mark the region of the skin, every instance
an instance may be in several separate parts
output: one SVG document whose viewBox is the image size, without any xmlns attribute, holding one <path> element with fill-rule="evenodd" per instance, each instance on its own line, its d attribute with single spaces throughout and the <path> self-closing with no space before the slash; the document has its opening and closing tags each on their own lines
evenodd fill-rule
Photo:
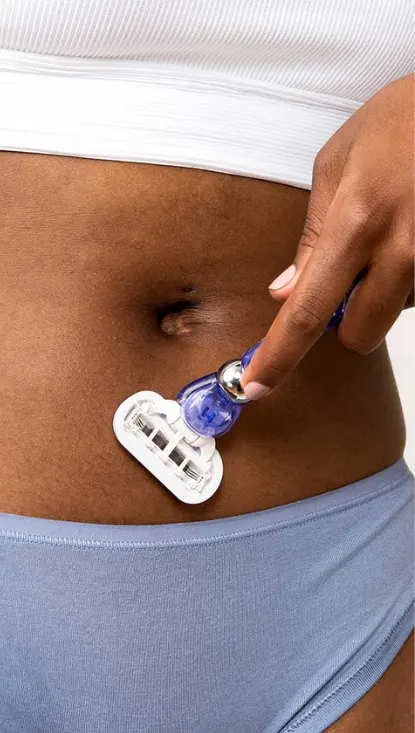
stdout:
<svg viewBox="0 0 415 733">
<path fill-rule="evenodd" d="M 320 336 L 336 307 L 359 273 L 365 273 L 352 295 L 338 333 L 339 339 L 345 348 L 361 354 L 368 354 L 378 347 L 404 307 L 413 301 L 414 265 L 414 75 L 409 75 L 386 86 L 365 103 L 339 130 L 321 150 L 315 161 L 312 189 L 305 223 L 289 281 L 280 288 L 278 280 L 271 285 L 271 293 L 275 299 L 285 303 L 269 330 L 262 347 L 247 370 L 243 380 L 247 395 L 253 399 L 260 398 L 276 387 L 294 369 Z"/>
<path fill-rule="evenodd" d="M 263 181 L 194 170 L 3 152 L 0 156 L 0 366 L 1 418 L 0 511 L 70 521 L 116 523 L 155 523 L 206 520 L 269 508 L 327 491 L 383 469 L 401 457 L 405 439 L 401 409 L 385 346 L 364 357 L 345 350 L 334 332 L 324 336 L 268 399 L 247 407 L 237 427 L 219 444 L 225 467 L 224 483 L 211 501 L 193 508 L 179 503 L 132 459 L 113 438 L 112 415 L 123 398 L 144 387 L 172 398 L 183 385 L 237 355 L 259 339 L 279 308 L 266 289 L 272 274 L 287 267 L 295 255 L 309 204 L 309 192 Z M 336 733 L 412 733 L 413 648 L 409 640 L 377 685 L 330 729 Z"/>
</svg>

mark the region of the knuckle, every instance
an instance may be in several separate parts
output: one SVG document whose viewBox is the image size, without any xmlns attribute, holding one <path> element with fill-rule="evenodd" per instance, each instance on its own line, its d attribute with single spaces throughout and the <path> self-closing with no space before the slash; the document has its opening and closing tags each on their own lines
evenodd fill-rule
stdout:
<svg viewBox="0 0 415 733">
<path fill-rule="evenodd" d="M 272 383 L 277 383 L 283 380 L 287 376 L 289 372 L 289 368 L 283 367 L 275 358 L 274 361 L 270 361 L 269 366 L 269 370 L 271 377 Z"/>
<path fill-rule="evenodd" d="M 383 322 L 388 313 L 389 307 L 389 303 L 381 298 L 372 298 L 366 305 L 365 321 L 371 328 L 376 327 L 376 325 Z"/>
<path fill-rule="evenodd" d="M 342 332 L 339 336 L 340 341 L 343 347 L 348 351 L 356 353 L 360 355 L 368 355 L 373 349 L 371 344 L 367 340 L 355 333 L 351 333 L 347 332 Z"/>
<path fill-rule="evenodd" d="M 363 198 L 355 194 L 348 194 L 343 200 L 342 205 L 344 212 L 345 222 L 349 230 L 356 235 L 360 235 L 367 230 L 371 222 L 371 208 Z"/>
<path fill-rule="evenodd" d="M 345 160 L 344 151 L 342 147 L 335 143 L 333 139 L 330 139 L 320 150 L 314 160 L 313 171 L 313 180 L 322 179 L 326 179 L 329 181 L 338 181 L 344 166 Z"/>
<path fill-rule="evenodd" d="M 308 216 L 304 225 L 303 230 L 299 244 L 299 247 L 314 248 L 317 239 L 318 239 L 320 232 L 320 226 L 317 220 L 312 217 Z"/>
<path fill-rule="evenodd" d="M 383 338 L 384 324 L 389 321 L 389 303 L 381 298 L 372 298 L 365 303 L 364 310 L 364 317 L 357 322 L 354 318 L 350 323 L 347 319 L 341 326 L 339 332 L 339 339 L 345 349 L 352 352 L 362 355 L 367 355 L 373 351 Z"/>
<path fill-rule="evenodd" d="M 286 322 L 287 328 L 311 337 L 318 335 L 324 326 L 321 316 L 321 312 L 323 304 L 321 300 L 316 295 L 309 295 L 300 300 L 292 303 L 288 311 Z"/>
<path fill-rule="evenodd" d="M 361 181 L 358 178 L 350 176 L 340 184 L 337 194 L 337 202 L 339 206 L 340 212 L 346 226 L 351 233 L 357 237 L 364 233 L 367 236 L 379 235 L 389 223 L 390 215 L 390 207 L 385 205 L 384 197 L 382 197 L 373 192 L 368 184 L 367 180 Z"/>
<path fill-rule="evenodd" d="M 289 368 L 283 365 L 279 356 L 280 355 L 276 353 L 271 349 L 262 347 L 261 352 L 262 352 L 263 366 L 270 378 L 270 381 L 274 384 L 285 378 L 289 372 Z"/>
</svg>

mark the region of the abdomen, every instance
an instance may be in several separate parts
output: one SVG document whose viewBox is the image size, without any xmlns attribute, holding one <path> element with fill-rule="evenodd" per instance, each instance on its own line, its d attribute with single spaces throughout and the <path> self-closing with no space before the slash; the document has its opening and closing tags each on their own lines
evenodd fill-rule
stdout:
<svg viewBox="0 0 415 733">
<path fill-rule="evenodd" d="M 404 432 L 399 402 L 385 347 L 365 358 L 344 351 L 333 332 L 323 338 L 280 389 L 267 400 L 247 407 L 235 429 L 219 442 L 226 472 L 220 490 L 207 504 L 192 508 L 180 504 L 124 451 L 112 434 L 112 416 L 120 401 L 140 389 L 152 389 L 172 399 L 187 382 L 215 369 L 225 360 L 236 357 L 265 334 L 277 311 L 268 293 L 268 283 L 292 261 L 306 212 L 309 192 L 268 182 L 197 170 L 3 152 L 0 156 L 1 265 L 0 437 L 5 457 L 0 468 L 0 511 L 76 521 L 115 523 L 155 523 L 198 520 L 249 512 L 297 500 L 356 480 L 390 465 L 403 451 Z"/>
</svg>

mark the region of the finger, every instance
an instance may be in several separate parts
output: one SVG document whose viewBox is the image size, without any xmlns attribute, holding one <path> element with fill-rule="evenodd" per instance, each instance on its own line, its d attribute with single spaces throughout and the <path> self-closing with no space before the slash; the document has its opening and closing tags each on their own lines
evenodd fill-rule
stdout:
<svg viewBox="0 0 415 733">
<path fill-rule="evenodd" d="M 385 251 L 384 256 L 376 263 L 370 267 L 367 277 L 356 287 L 349 300 L 344 317 L 338 332 L 339 339 L 346 349 L 362 354 L 369 354 L 380 345 L 405 306 L 412 289 L 413 281 L 413 264 L 403 262 L 400 249 L 395 257 Z"/>
<path fill-rule="evenodd" d="M 414 307 L 415 301 L 415 294 L 413 286 L 411 290 L 407 299 L 405 303 L 405 308 L 410 308 Z"/>
<path fill-rule="evenodd" d="M 282 307 L 258 351 L 253 358 L 242 379 L 242 384 L 249 399 L 258 399 L 280 383 L 292 370 L 322 334 L 328 322 L 357 275 L 368 262 L 368 245 L 365 239 L 366 218 L 342 193 L 337 195 L 328 212 L 318 244 L 301 273 L 294 291 Z"/>
<path fill-rule="evenodd" d="M 329 208 L 334 198 L 343 170 L 347 154 L 347 150 L 342 148 L 335 156 L 322 150 L 314 161 L 312 184 L 304 226 L 293 263 L 276 278 L 272 282 L 269 287 L 270 296 L 279 301 L 284 301 L 292 292 L 302 271 L 313 251 L 323 228 L 323 224 Z"/>
</svg>

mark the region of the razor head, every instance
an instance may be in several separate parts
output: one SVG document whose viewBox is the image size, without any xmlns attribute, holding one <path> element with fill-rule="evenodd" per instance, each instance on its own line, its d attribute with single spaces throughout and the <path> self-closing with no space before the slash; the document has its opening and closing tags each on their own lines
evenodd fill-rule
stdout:
<svg viewBox="0 0 415 733">
<path fill-rule="evenodd" d="M 189 504 L 196 504 L 204 502 L 212 496 L 220 485 L 223 473 L 222 459 L 215 447 L 215 441 L 210 438 L 202 438 L 191 430 L 182 420 L 180 406 L 176 401 L 166 400 L 155 392 L 143 391 L 135 394 L 125 400 L 116 411 L 113 424 L 116 437 L 123 446 L 169 490 L 180 500 Z"/>
</svg>

